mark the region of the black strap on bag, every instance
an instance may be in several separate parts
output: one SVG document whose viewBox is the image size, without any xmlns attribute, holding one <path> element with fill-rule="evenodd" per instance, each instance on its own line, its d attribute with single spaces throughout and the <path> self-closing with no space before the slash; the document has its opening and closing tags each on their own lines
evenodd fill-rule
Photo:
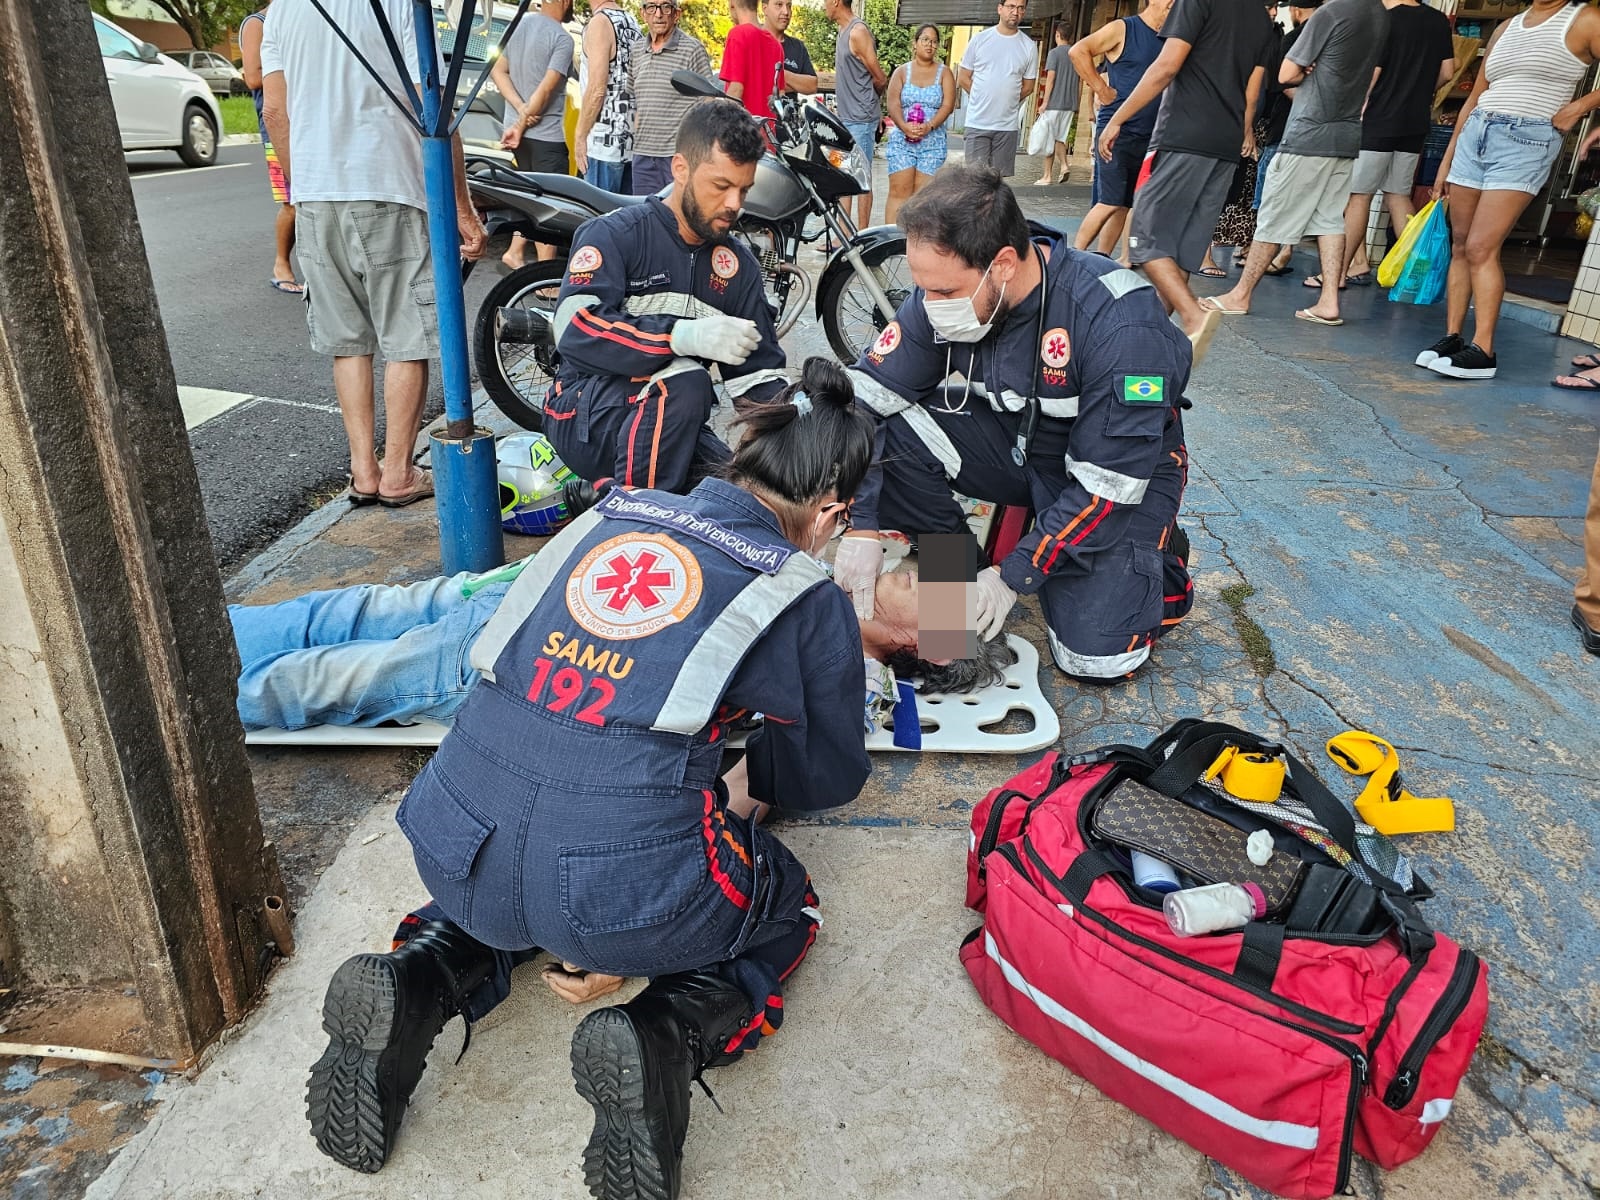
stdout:
<svg viewBox="0 0 1600 1200">
<path fill-rule="evenodd" d="M 1366 863 L 1356 843 L 1354 817 L 1311 770 L 1282 745 L 1224 723 L 1194 721 L 1175 738 L 1171 736 L 1183 721 L 1150 744 L 1171 745 L 1171 752 L 1164 763 L 1145 780 L 1147 787 L 1178 800 L 1195 784 L 1225 747 L 1231 744 L 1250 750 L 1283 755 L 1295 793 L 1339 846 L 1354 859 Z M 1368 870 L 1371 883 L 1379 892 L 1381 905 L 1394 921 L 1407 956 L 1414 958 L 1431 951 L 1435 940 L 1431 927 L 1417 908 L 1415 899 L 1402 887 L 1376 870 Z M 1425 883 L 1418 881 L 1420 894 L 1431 894 Z"/>
</svg>

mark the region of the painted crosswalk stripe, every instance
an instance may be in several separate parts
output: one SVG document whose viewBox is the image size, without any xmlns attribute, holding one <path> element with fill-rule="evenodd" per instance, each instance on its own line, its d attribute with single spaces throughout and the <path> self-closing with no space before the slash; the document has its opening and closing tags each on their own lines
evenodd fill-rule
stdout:
<svg viewBox="0 0 1600 1200">
<path fill-rule="evenodd" d="M 268 404 L 309 410 L 337 416 L 340 412 L 336 403 L 293 400 L 206 388 L 179 385 L 178 392 L 187 430 L 192 430 L 213 419 L 245 404 Z"/>
</svg>

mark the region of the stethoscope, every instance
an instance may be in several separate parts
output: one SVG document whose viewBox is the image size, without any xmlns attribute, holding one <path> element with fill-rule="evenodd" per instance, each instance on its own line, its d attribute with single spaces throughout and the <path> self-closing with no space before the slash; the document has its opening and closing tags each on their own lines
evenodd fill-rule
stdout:
<svg viewBox="0 0 1600 1200">
<path fill-rule="evenodd" d="M 1041 364 L 1049 293 L 1048 261 L 1036 243 L 1029 243 L 1040 262 L 1041 276 L 1035 343 L 1040 349 L 1033 353 L 1030 385 L 1011 458 L 1018 467 L 1025 465 L 1032 440 L 1036 432 L 1040 415 Z M 965 412 L 970 397 L 972 382 L 970 367 L 976 363 L 978 348 L 974 345 L 968 371 L 965 375 L 965 387 L 960 403 L 935 409 L 931 404 L 929 410 L 953 414 Z M 948 380 L 952 372 L 953 343 L 947 343 L 947 360 L 944 378 Z M 986 386 L 991 396 L 1001 395 L 991 378 L 986 379 Z M 990 363 L 992 367 L 994 357 L 991 352 Z"/>
</svg>

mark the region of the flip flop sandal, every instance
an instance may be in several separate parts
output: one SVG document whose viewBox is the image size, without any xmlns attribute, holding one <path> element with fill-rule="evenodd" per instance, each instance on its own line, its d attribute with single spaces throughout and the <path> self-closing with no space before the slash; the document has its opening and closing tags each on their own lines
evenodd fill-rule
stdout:
<svg viewBox="0 0 1600 1200">
<path fill-rule="evenodd" d="M 1292 273 L 1293 267 L 1289 264 L 1276 267 L 1270 266 L 1263 270 L 1263 276 L 1282 276 Z"/>
<path fill-rule="evenodd" d="M 1600 381 L 1583 375 L 1574 376 L 1559 376 L 1552 380 L 1552 387 L 1568 390 L 1591 391 L 1600 391 Z"/>
<path fill-rule="evenodd" d="M 356 489 L 353 484 L 353 477 L 347 475 L 347 497 L 349 504 L 353 507 L 360 507 L 373 505 L 379 502 L 379 494 L 375 492 L 362 492 Z"/>
<path fill-rule="evenodd" d="M 281 293 L 299 296 L 304 294 L 304 286 L 296 281 L 290 280 L 286 281 L 273 278 L 268 280 L 269 286 Z"/>
<path fill-rule="evenodd" d="M 390 496 L 379 493 L 377 497 L 378 503 L 387 508 L 401 508 L 434 496 L 435 490 L 431 472 L 419 468 L 417 481 L 409 491 L 398 495 Z"/>
<path fill-rule="evenodd" d="M 1188 336 L 1192 347 L 1192 368 L 1198 368 L 1205 356 L 1217 329 L 1221 323 L 1221 314 L 1219 310 L 1212 308 L 1207 310 L 1206 318 L 1200 331 Z"/>
<path fill-rule="evenodd" d="M 1600 356 L 1593 354 L 1583 354 L 1571 359 L 1571 366 L 1583 370 L 1600 368 Z"/>
<path fill-rule="evenodd" d="M 1202 309 L 1208 312 L 1213 312 L 1227 316 L 1248 315 L 1248 310 L 1224 308 L 1217 297 L 1208 296 L 1199 299 L 1199 304 Z"/>
<path fill-rule="evenodd" d="M 1202 276 L 1209 278 L 1227 278 L 1227 271 L 1220 267 L 1212 267 L 1201 267 L 1197 273 Z"/>
<path fill-rule="evenodd" d="M 1373 271 L 1369 271 L 1346 277 L 1346 284 L 1350 286 L 1364 287 L 1372 286 L 1374 280 Z"/>
<path fill-rule="evenodd" d="M 1341 326 L 1345 323 L 1343 318 L 1327 319 L 1314 314 L 1308 310 L 1297 310 L 1294 314 L 1295 318 L 1312 323 L 1333 327 Z"/>
</svg>

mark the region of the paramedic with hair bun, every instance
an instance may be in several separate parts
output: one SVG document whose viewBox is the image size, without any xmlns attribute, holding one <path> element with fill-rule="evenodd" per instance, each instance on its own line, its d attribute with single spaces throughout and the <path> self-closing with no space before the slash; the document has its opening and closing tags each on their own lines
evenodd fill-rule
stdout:
<svg viewBox="0 0 1600 1200">
<path fill-rule="evenodd" d="M 733 1062 L 783 1022 L 783 982 L 806 955 L 822 919 L 805 867 L 757 822 L 759 804 L 802 813 L 852 802 L 870 772 L 863 731 L 864 645 L 850 602 L 815 557 L 834 534 L 871 460 L 873 427 L 836 363 L 811 358 L 799 383 L 749 411 L 725 478 L 705 479 L 687 495 L 616 488 L 549 543 L 517 578 L 470 653 L 481 677 L 397 813 L 433 902 L 404 921 L 392 952 L 351 957 L 331 979 L 322 1014 L 330 1045 L 311 1071 L 307 1109 L 318 1147 L 343 1165 L 369 1173 L 383 1166 L 436 1034 L 454 1014 L 476 1022 L 508 993 L 511 968 L 542 948 L 565 966 L 546 969 L 556 992 L 577 1002 L 615 991 L 624 976 L 649 976 L 650 984 L 629 1003 L 592 1012 L 576 1027 L 572 1047 L 573 1078 L 596 1118 L 583 1159 L 586 1184 L 602 1200 L 677 1196 L 690 1086 L 706 1068 Z M 765 715 L 740 764 L 748 784 L 722 777 L 728 727 L 754 712 Z"/>
<path fill-rule="evenodd" d="M 864 616 L 871 614 L 872 586 L 884 553 L 874 531 L 894 528 L 912 536 L 963 531 L 966 516 L 952 493 L 1034 510 L 1035 526 L 1009 555 L 977 573 L 977 630 L 986 640 L 996 637 L 1019 594 L 1039 594 L 1055 664 L 1073 678 L 1104 684 L 1127 677 L 1148 659 L 1154 642 L 1188 613 L 1192 600 L 1187 541 L 1176 523 L 1188 466 L 1181 415 L 1192 352 L 1146 279 L 1106 258 L 1077 251 L 1059 233 L 1027 223 L 1010 188 L 992 171 L 948 167 L 900 209 L 914 291 L 849 373 L 858 399 L 880 419 L 879 455 L 851 509 L 851 527 L 835 556 L 835 577 Z"/>
</svg>

